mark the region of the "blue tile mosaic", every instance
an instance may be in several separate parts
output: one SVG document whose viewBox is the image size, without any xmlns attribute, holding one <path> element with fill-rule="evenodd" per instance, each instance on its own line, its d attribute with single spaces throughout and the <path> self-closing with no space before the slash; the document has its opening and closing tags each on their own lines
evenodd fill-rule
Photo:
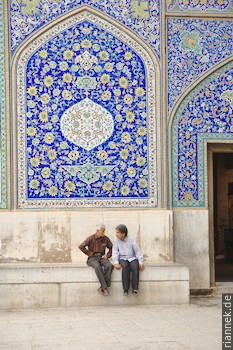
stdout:
<svg viewBox="0 0 233 350">
<path fill-rule="evenodd" d="M 35 31 L 62 15 L 79 8 L 84 5 L 89 6 L 111 17 L 127 27 L 138 35 L 154 49 L 158 56 L 160 55 L 160 0 L 143 0 L 139 1 L 135 0 L 124 0 L 120 1 L 110 0 L 51 0 L 24 0 L 20 1 L 16 0 L 11 0 L 10 5 L 11 48 L 14 52 L 20 44 Z"/>
<path fill-rule="evenodd" d="M 202 75 L 216 64 L 229 57 L 233 52 L 233 20 L 224 20 L 218 19 L 214 20 L 206 19 L 170 18 L 168 20 L 168 105 L 169 111 L 171 111 L 175 103 L 185 90 Z"/>
<path fill-rule="evenodd" d="M 233 1 L 231 0 L 167 0 L 166 3 L 167 7 L 167 11 L 177 10 L 186 11 L 194 11 L 192 10 L 204 12 L 207 11 L 220 11 L 229 10 L 233 9 Z"/>
<path fill-rule="evenodd" d="M 173 123 L 172 142 L 173 174 L 173 206 L 194 207 L 205 205 L 205 180 L 206 162 L 204 161 L 205 153 L 205 140 L 233 140 L 233 62 L 232 62 L 218 70 L 200 84 L 187 96 L 175 115 Z"/>
<path fill-rule="evenodd" d="M 35 41 L 22 53 L 17 70 L 18 84 L 18 125 L 19 141 L 18 148 L 22 151 L 25 143 L 26 155 L 19 160 L 19 206 L 48 206 L 45 203 L 55 199 L 55 207 L 66 206 L 68 198 L 73 205 L 84 205 L 90 200 L 95 200 L 95 206 L 99 198 L 99 205 L 113 206 L 124 205 L 121 200 L 127 200 L 127 206 L 156 206 L 156 156 L 154 135 L 155 131 L 155 115 L 150 110 L 154 110 L 155 96 L 155 76 L 154 65 L 148 54 L 129 38 L 124 38 L 119 30 L 111 34 L 112 26 L 91 15 L 87 12 L 85 20 L 82 15 L 72 18 L 72 23 L 62 24 L 52 29 L 46 40 Z M 101 201 L 109 198 L 105 205 Z M 122 39 L 117 38 L 117 32 Z M 26 177 L 20 177 L 25 172 Z M 23 115 L 27 116 L 24 122 Z"/>
</svg>

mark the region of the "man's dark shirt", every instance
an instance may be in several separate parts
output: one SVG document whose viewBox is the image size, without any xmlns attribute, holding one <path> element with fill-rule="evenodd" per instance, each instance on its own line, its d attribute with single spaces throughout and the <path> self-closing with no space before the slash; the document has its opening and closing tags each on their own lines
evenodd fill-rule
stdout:
<svg viewBox="0 0 233 350">
<path fill-rule="evenodd" d="M 106 255 L 109 259 L 112 255 L 112 243 L 108 237 L 107 236 L 97 237 L 96 234 L 92 234 L 94 235 L 89 236 L 84 242 L 79 245 L 79 249 L 85 254 L 89 256 L 91 256 L 95 253 L 101 253 L 101 255 Z M 107 247 L 108 249 L 108 253 L 106 254 L 105 253 Z"/>
</svg>

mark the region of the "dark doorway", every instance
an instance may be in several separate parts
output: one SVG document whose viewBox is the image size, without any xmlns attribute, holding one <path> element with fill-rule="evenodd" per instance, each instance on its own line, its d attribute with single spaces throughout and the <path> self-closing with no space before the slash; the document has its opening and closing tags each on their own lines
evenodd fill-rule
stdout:
<svg viewBox="0 0 233 350">
<path fill-rule="evenodd" d="M 214 248 L 215 270 L 215 282 L 229 282 L 233 281 L 233 153 L 217 153 L 213 153 L 213 187 L 214 191 L 213 196 L 214 208 Z"/>
</svg>

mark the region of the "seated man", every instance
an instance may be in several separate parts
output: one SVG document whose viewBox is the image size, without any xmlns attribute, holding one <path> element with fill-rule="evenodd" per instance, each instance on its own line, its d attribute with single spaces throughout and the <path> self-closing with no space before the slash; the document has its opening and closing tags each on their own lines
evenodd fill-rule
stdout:
<svg viewBox="0 0 233 350">
<path fill-rule="evenodd" d="M 108 296 L 109 292 L 107 287 L 110 287 L 111 279 L 111 274 L 114 267 L 108 260 L 112 254 L 112 243 L 109 238 L 105 234 L 105 228 L 104 224 L 96 225 L 96 233 L 88 237 L 84 242 L 79 245 L 79 249 L 85 254 L 88 255 L 87 264 L 95 269 L 95 272 L 101 285 L 98 291 L 101 295 Z M 109 251 L 106 254 L 106 249 Z"/>
<path fill-rule="evenodd" d="M 117 238 L 113 245 L 113 253 L 112 258 L 114 262 L 115 269 L 120 269 L 122 266 L 122 273 L 123 295 L 127 296 L 130 284 L 130 275 L 132 271 L 132 294 L 136 296 L 138 294 L 139 278 L 139 270 L 144 270 L 143 260 L 143 256 L 141 251 L 139 247 L 134 238 L 128 235 L 128 230 L 125 225 L 121 224 L 116 227 L 116 234 Z"/>
</svg>

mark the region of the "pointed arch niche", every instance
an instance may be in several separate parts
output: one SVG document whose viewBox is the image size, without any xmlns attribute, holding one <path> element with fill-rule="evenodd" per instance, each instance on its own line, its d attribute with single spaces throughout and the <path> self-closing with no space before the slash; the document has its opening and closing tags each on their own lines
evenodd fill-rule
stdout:
<svg viewBox="0 0 233 350">
<path fill-rule="evenodd" d="M 170 126 L 171 144 L 170 148 L 171 156 L 172 207 L 194 208 L 207 206 L 207 143 L 216 142 L 224 142 L 233 143 L 233 92 L 232 88 L 233 78 L 233 62 L 231 57 L 227 61 L 216 67 L 204 78 L 201 81 L 197 82 L 195 87 L 189 90 L 183 98 L 173 115 Z"/>
<path fill-rule="evenodd" d="M 158 137 L 160 133 L 159 108 L 159 66 L 156 58 L 150 49 L 127 29 L 98 12 L 85 7 L 75 11 L 52 23 L 25 42 L 15 56 L 13 64 L 13 88 L 14 130 L 15 206 L 20 209 L 50 209 L 100 207 L 104 208 L 125 207 L 133 208 L 142 207 L 160 207 L 160 194 L 157 189 L 160 178 L 160 155 L 157 148 Z"/>
</svg>

